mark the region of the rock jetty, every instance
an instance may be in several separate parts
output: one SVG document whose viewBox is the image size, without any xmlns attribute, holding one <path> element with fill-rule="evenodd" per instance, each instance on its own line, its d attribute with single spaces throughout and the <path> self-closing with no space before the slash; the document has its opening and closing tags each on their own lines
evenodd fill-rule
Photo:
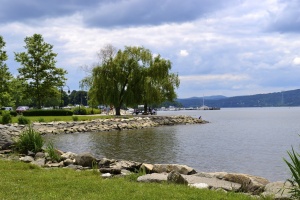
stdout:
<svg viewBox="0 0 300 200">
<path fill-rule="evenodd" d="M 33 130 L 34 129 L 42 134 L 68 134 L 82 132 L 98 132 L 107 131 L 141 129 L 145 128 L 162 126 L 167 125 L 199 124 L 208 123 L 201 119 L 193 118 L 189 116 L 180 115 L 178 116 L 152 116 L 130 117 L 119 117 L 108 119 L 97 119 L 89 121 L 74 121 L 68 122 L 58 121 L 46 123 L 41 122 L 36 122 L 32 123 Z M 0 149 L 7 146 L 13 142 L 21 133 L 27 126 L 23 125 L 15 124 L 9 124 L 7 125 L 0 125 Z"/>
<path fill-rule="evenodd" d="M 282 182 L 276 182 L 270 183 L 266 178 L 251 175 L 238 173 L 216 172 L 212 173 L 202 172 L 198 172 L 189 166 L 177 164 L 153 164 L 131 161 L 105 158 L 99 159 L 95 158 L 92 154 L 87 152 L 85 153 L 77 154 L 70 152 L 64 152 L 57 150 L 58 154 L 60 154 L 60 161 L 52 161 L 48 154 L 44 152 L 34 153 L 30 152 L 26 155 L 9 154 L 10 150 L 2 150 L 0 153 L 0 159 L 19 160 L 23 162 L 30 163 L 45 168 L 68 168 L 80 171 L 81 170 L 97 170 L 102 178 L 109 178 L 117 176 L 123 176 L 138 172 L 144 172 L 137 179 L 138 182 L 154 182 L 158 183 L 165 182 L 187 185 L 187 186 L 202 189 L 216 190 L 226 192 L 235 192 L 244 193 L 253 196 L 269 196 L 275 199 L 281 200 L 286 199 L 291 199 L 291 194 L 289 193 L 292 186 L 289 184 Z"/>
</svg>

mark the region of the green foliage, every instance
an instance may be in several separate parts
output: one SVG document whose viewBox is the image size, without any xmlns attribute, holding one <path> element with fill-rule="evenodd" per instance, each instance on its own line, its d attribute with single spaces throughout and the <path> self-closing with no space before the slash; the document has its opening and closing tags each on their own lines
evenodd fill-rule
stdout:
<svg viewBox="0 0 300 200">
<path fill-rule="evenodd" d="M 38 108 L 41 108 L 41 103 L 45 101 L 47 98 L 51 98 L 56 93 L 52 93 L 56 90 L 53 89 L 63 85 L 66 79 L 64 76 L 67 72 L 61 68 L 56 68 L 56 62 L 55 58 L 57 54 L 52 52 L 53 46 L 45 42 L 41 34 L 35 34 L 30 37 L 26 37 L 24 41 L 26 45 L 24 46 L 27 52 L 15 53 L 15 60 L 20 63 L 23 67 L 18 69 L 19 74 L 19 78 L 23 80 L 28 81 L 28 86 L 26 90 L 29 95 L 32 96 Z"/>
<path fill-rule="evenodd" d="M 9 111 L 3 111 L 2 114 L 2 124 L 8 124 L 12 122 L 12 118 Z"/>
<path fill-rule="evenodd" d="M 31 127 L 33 126 L 28 126 L 21 134 L 19 138 L 16 142 L 15 146 L 17 151 L 21 153 L 26 153 L 29 151 L 36 153 L 42 150 L 42 149 L 44 142 L 44 141 L 40 133 L 36 131 Z"/>
<path fill-rule="evenodd" d="M 16 117 L 17 116 L 17 112 L 15 111 L 10 111 L 10 115 Z"/>
<path fill-rule="evenodd" d="M 59 162 L 61 159 L 60 153 L 59 155 L 56 149 L 55 149 L 53 144 L 54 143 L 50 142 L 47 144 L 46 151 L 48 154 L 51 160 L 51 161 L 55 162 Z"/>
<path fill-rule="evenodd" d="M 78 121 L 78 116 L 72 116 L 73 121 Z"/>
<path fill-rule="evenodd" d="M 202 189 L 190 188 L 183 185 L 152 183 L 139 183 L 128 180 L 124 178 L 120 178 L 104 179 L 99 177 L 99 174 L 95 175 L 93 171 L 83 171 L 79 172 L 74 170 L 59 168 L 61 169 L 46 170 L 35 167 L 26 163 L 0 160 L 0 172 L 1 176 L 0 183 L 0 199 L 28 199 L 32 200 L 75 199 L 89 199 L 114 200 L 151 199 L 155 200 L 159 199 L 170 200 L 178 199 L 183 200 L 249 200 L 257 199 L 247 195 Z"/>
<path fill-rule="evenodd" d="M 30 124 L 30 119 L 27 118 L 22 115 L 18 117 L 18 124 L 24 124 L 22 125 Z"/>
<path fill-rule="evenodd" d="M 82 82 L 90 86 L 89 96 L 92 102 L 96 101 L 100 104 L 105 105 L 113 105 L 116 110 L 116 115 L 120 115 L 120 109 L 123 105 L 130 106 L 134 106 L 140 104 L 144 104 L 146 109 L 149 104 L 160 103 L 167 100 L 172 101 L 176 96 L 175 90 L 179 85 L 179 80 L 178 75 L 170 73 L 171 67 L 171 62 L 162 58 L 159 56 L 153 57 L 152 53 L 149 50 L 142 47 L 125 47 L 124 51 L 120 50 L 115 54 L 112 47 L 109 46 L 101 50 L 101 65 L 95 67 L 92 72 L 92 76 L 84 78 Z"/>
<path fill-rule="evenodd" d="M 44 118 L 40 118 L 39 117 L 38 122 L 42 123 L 40 122 L 45 122 L 45 119 Z"/>
<path fill-rule="evenodd" d="M 39 109 L 35 110 L 28 110 L 24 112 L 23 113 L 24 116 L 72 116 L 73 114 L 73 112 L 69 110 L 60 109 L 52 110 L 42 110 Z"/>
<path fill-rule="evenodd" d="M 79 115 L 87 115 L 87 109 L 83 106 L 78 107 L 80 106 L 76 107 L 73 109 L 73 113 Z"/>
<path fill-rule="evenodd" d="M 293 176 L 289 179 L 286 180 L 291 183 L 292 187 L 290 188 L 291 192 L 293 198 L 298 199 L 300 199 L 300 158 L 300 154 L 294 151 L 293 147 L 292 150 L 293 151 L 288 151 L 289 158 L 291 159 L 291 162 L 287 161 L 289 160 L 284 159 L 285 162 L 288 166 L 292 175 Z"/>
<path fill-rule="evenodd" d="M 0 87 L 0 107 L 5 106 L 13 106 L 14 104 L 14 100 L 11 95 L 12 90 L 11 89 L 11 83 L 10 83 L 13 78 L 12 74 L 9 72 L 9 68 L 7 66 L 5 62 L 8 58 L 6 51 L 3 50 L 6 44 L 4 41 L 2 36 L 0 36 Z"/>
</svg>

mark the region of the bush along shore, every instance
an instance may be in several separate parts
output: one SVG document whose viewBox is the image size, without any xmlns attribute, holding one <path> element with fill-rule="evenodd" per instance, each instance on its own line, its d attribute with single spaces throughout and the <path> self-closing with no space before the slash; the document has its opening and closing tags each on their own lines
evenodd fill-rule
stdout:
<svg viewBox="0 0 300 200">
<path fill-rule="evenodd" d="M 89 121 L 75 121 L 67 122 L 59 121 L 46 123 L 40 122 L 35 122 L 31 124 L 32 128 L 42 134 L 68 134 L 82 132 L 96 132 L 122 130 L 126 130 L 139 129 L 169 125 L 199 124 L 208 123 L 201 119 L 193 118 L 189 116 L 184 116 L 153 116 L 131 117 L 122 117 L 107 119 L 97 119 Z M 20 133 L 27 127 L 26 125 L 12 124 L 6 125 L 0 125 L 0 148 L 3 146 L 7 146 L 13 143 L 14 140 L 19 137 Z"/>
</svg>

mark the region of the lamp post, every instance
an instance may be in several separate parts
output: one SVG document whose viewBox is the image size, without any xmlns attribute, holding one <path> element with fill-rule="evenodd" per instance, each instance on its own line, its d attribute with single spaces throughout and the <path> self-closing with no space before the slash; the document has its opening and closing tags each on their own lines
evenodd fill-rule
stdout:
<svg viewBox="0 0 300 200">
<path fill-rule="evenodd" d="M 70 90 L 69 86 L 65 85 L 64 86 L 61 86 L 61 100 L 60 107 L 62 110 L 63 104 L 63 87 L 67 86 L 66 87 L 68 88 L 68 94 L 70 94 Z"/>
</svg>

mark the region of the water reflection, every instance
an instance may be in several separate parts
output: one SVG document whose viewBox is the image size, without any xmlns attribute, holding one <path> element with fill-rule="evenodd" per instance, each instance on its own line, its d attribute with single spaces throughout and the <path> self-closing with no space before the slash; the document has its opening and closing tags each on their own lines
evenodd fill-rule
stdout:
<svg viewBox="0 0 300 200">
<path fill-rule="evenodd" d="M 131 160 L 142 162 L 155 163 L 175 163 L 177 159 L 176 155 L 178 152 L 176 148 L 179 144 L 178 139 L 174 133 L 174 127 L 170 127 L 167 129 L 153 128 L 137 130 L 90 133 L 52 135 L 48 135 L 44 136 L 47 141 L 52 141 L 56 147 L 64 151 L 69 151 L 77 153 L 89 152 L 101 158 L 102 157 Z"/>
</svg>

